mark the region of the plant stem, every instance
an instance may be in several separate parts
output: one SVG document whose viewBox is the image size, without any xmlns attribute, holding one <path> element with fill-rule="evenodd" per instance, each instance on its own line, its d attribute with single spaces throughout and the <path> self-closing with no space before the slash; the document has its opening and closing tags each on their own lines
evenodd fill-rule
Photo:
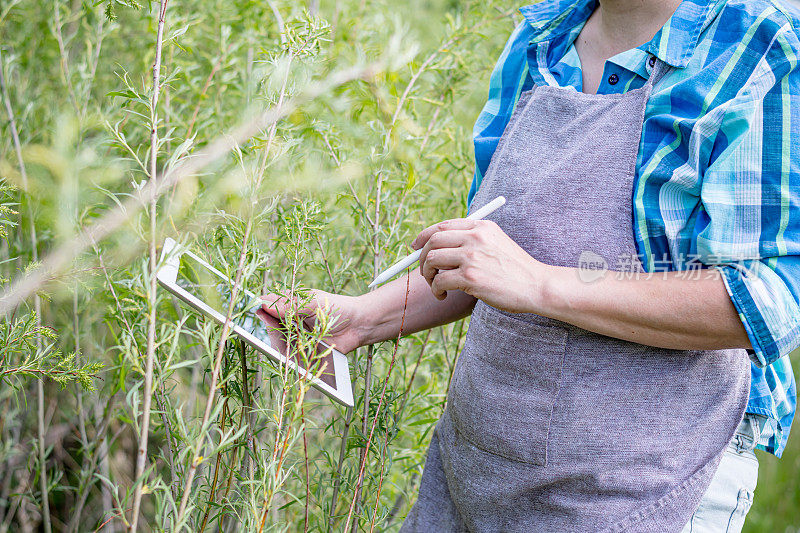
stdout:
<svg viewBox="0 0 800 533">
<path fill-rule="evenodd" d="M 44 392 L 42 379 L 37 381 L 37 436 L 38 456 L 40 471 L 40 488 L 42 500 L 42 516 L 45 533 L 51 533 L 51 524 L 48 489 L 46 462 L 44 443 L 45 428 L 44 419 Z M 25 194 L 29 193 L 28 178 L 13 110 L 8 93 L 4 72 L 4 64 L 0 50 L 0 87 L 9 121 L 13 142 L 22 180 L 22 184 Z M 41 325 L 41 300 L 38 294 L 34 294 L 34 311 L 36 318 L 36 350 L 38 355 L 42 348 Z M 30 237 L 32 248 L 32 259 L 34 263 L 38 262 L 38 241 L 32 207 L 28 201 L 28 215 L 30 219 Z"/>
<path fill-rule="evenodd" d="M 308 519 L 309 517 L 310 487 L 309 470 L 309 464 L 308 447 L 306 421 L 304 409 L 303 405 L 301 403 L 301 421 L 303 445 L 305 482 L 306 495 L 304 505 L 304 527 L 303 529 L 304 533 L 308 533 L 309 523 Z"/>
<path fill-rule="evenodd" d="M 215 501 L 215 493 L 219 474 L 222 452 L 218 450 L 216 457 L 213 476 L 209 498 L 201 523 L 200 532 L 204 531 L 208 522 L 211 508 Z M 224 401 L 221 416 L 222 420 L 220 426 L 220 431 L 224 433 L 225 427 L 225 422 L 228 415 L 228 398 L 226 397 Z"/>
<path fill-rule="evenodd" d="M 75 353 L 77 359 L 80 365 L 81 358 L 80 333 L 80 323 L 78 307 L 78 293 L 77 286 L 73 292 L 73 330 Z M 78 422 L 79 432 L 81 439 L 81 444 L 84 448 L 88 448 L 88 441 L 86 427 L 85 414 L 83 402 L 83 389 L 79 388 L 77 392 Z"/>
<path fill-rule="evenodd" d="M 50 515 L 48 487 L 46 468 L 46 456 L 44 434 L 45 436 L 44 409 L 44 399 L 43 380 L 37 380 L 37 425 L 38 431 L 37 435 L 38 445 L 38 455 L 40 470 L 40 489 L 42 496 L 42 501 L 43 521 L 45 533 L 51 533 L 51 519 Z"/>
<path fill-rule="evenodd" d="M 162 381 L 155 386 L 155 396 L 161 419 L 166 431 L 167 451 L 167 458 L 169 465 L 171 478 L 170 483 L 173 498 L 177 499 L 179 491 L 179 480 L 176 468 L 177 462 L 175 458 L 175 454 L 173 448 L 173 434 L 172 427 L 167 410 L 167 403 L 168 399 L 164 390 Z"/>
<path fill-rule="evenodd" d="M 380 218 L 381 200 L 383 177 L 383 171 L 378 171 L 376 179 L 375 207 L 372 228 L 373 268 L 373 278 L 377 276 L 380 271 L 380 257 L 381 257 L 379 245 L 380 239 Z M 362 419 L 362 434 L 366 434 L 369 422 L 369 407 L 371 391 L 372 371 L 372 364 L 374 353 L 374 345 L 367 346 L 367 355 L 365 375 L 365 383 L 363 412 Z M 361 478 L 360 478 L 357 484 L 354 500 L 359 506 L 361 502 Z M 368 445 L 361 451 L 361 463 L 365 464 Z M 353 533 L 357 532 L 357 521 L 353 521 Z"/>
<path fill-rule="evenodd" d="M 155 348 L 157 293 L 157 280 L 156 276 L 157 264 L 156 242 L 157 234 L 157 196 L 151 196 L 149 204 L 149 284 L 148 302 L 149 312 L 148 319 L 147 342 L 141 426 L 136 461 L 136 469 L 134 479 L 136 485 L 132 510 L 132 516 L 129 531 L 133 532 L 137 530 L 144 480 L 143 478 L 147 457 L 153 378 Z M 153 81 L 153 90 L 151 100 L 149 180 L 152 184 L 157 181 L 158 125 L 158 116 L 157 109 L 160 90 L 160 77 L 165 17 L 168 0 L 161 0 L 159 14 L 156 39 L 155 56 L 152 73 Z"/>
<path fill-rule="evenodd" d="M 242 374 L 242 395 L 243 401 L 241 419 L 247 419 L 246 445 L 246 449 L 243 462 L 243 468 L 247 470 L 251 479 L 254 475 L 252 461 L 254 457 L 254 435 L 253 431 L 254 423 L 252 400 L 250 393 L 248 381 L 249 381 L 247 362 L 247 354 L 245 341 L 240 339 L 239 343 L 240 355 L 240 363 Z"/>
<path fill-rule="evenodd" d="M 176 525 L 180 524 L 185 513 L 192 484 L 197 468 L 200 463 L 202 454 L 196 454 L 201 451 L 206 437 L 205 429 L 209 421 L 214 402 L 225 344 L 229 336 L 235 303 L 241 286 L 243 270 L 247 252 L 249 238 L 252 226 L 252 221 L 249 217 L 244 233 L 234 283 L 230 300 L 228 304 L 220 340 L 217 349 L 209 387 L 209 392 L 200 428 L 200 433 L 195 444 L 196 453 L 186 474 L 185 484 L 176 521 Z"/>
<path fill-rule="evenodd" d="M 278 28 L 281 42 L 283 45 L 287 44 L 288 39 L 286 35 L 285 24 L 284 20 L 279 11 L 274 1 L 275 0 L 266 0 L 272 11 L 276 21 Z"/>
<path fill-rule="evenodd" d="M 222 63 L 231 47 L 232 42 L 219 57 L 212 67 L 211 71 L 207 78 L 199 96 L 198 101 L 194 109 L 185 137 L 190 138 L 192 134 L 197 117 L 202 103 L 214 77 L 221 67 Z"/>
<path fill-rule="evenodd" d="M 366 459 L 372 440 L 377 420 L 384 402 L 387 384 L 396 360 L 396 356 L 399 346 L 399 342 L 403 332 L 404 325 L 410 288 L 410 277 L 408 277 L 402 317 L 399 331 L 386 377 L 384 381 L 375 416 L 372 421 L 369 435 L 364 450 L 365 452 L 360 464 L 357 481 L 357 488 L 350 506 L 344 530 L 349 529 L 350 523 L 356 504 L 358 494 L 363 481 Z M 353 524 L 354 529 L 358 519 L 356 518 Z"/>
<path fill-rule="evenodd" d="M 400 418 L 405 408 L 410 390 L 412 386 L 426 348 L 429 341 L 432 330 L 429 329 L 426 333 L 425 338 L 421 347 L 413 369 L 411 376 L 408 380 L 408 382 L 403 394 L 400 406 L 397 411 L 397 417 Z"/>
<path fill-rule="evenodd" d="M 76 113 L 80 116 L 78 101 L 72 83 L 68 65 L 68 54 L 65 47 L 62 32 L 62 26 L 59 5 L 59 0 L 54 0 L 54 32 L 59 48 L 61 73 L 65 83 L 70 101 Z"/>
<path fill-rule="evenodd" d="M 89 489 L 94 482 L 92 473 L 94 473 L 98 462 L 104 460 L 107 452 L 107 444 L 106 433 L 111 418 L 113 405 L 115 397 L 111 396 L 107 402 L 104 415 L 102 420 L 96 431 L 97 439 L 94 447 L 91 451 L 85 450 L 91 456 L 87 459 L 88 463 L 81 471 L 81 478 L 79 484 L 76 504 L 67 531 L 78 531 L 80 526 L 80 520 L 82 517 L 82 512 L 85 505 Z"/>
<path fill-rule="evenodd" d="M 273 478 L 274 485 L 265 496 L 262 507 L 260 524 L 258 533 L 262 533 L 264 528 L 267 513 L 271 507 L 272 501 L 276 492 L 285 455 L 287 445 L 291 431 L 286 430 L 286 436 L 282 444 L 280 440 L 283 431 L 284 423 L 284 413 L 286 409 L 286 404 L 289 391 L 289 365 L 283 365 L 282 373 L 282 391 L 279 412 L 278 423 L 276 428 L 275 439 L 270 464 L 275 464 L 276 460 L 278 461 Z M 290 290 L 288 300 L 290 302 L 294 302 L 299 264 L 296 254 L 292 266 Z M 287 341 L 284 356 L 288 362 L 290 356 L 291 344 Z M 280 457 L 277 455 L 280 448 Z M 301 237 L 297 240 L 302 240 L 302 232 Z"/>
<path fill-rule="evenodd" d="M 330 505 L 330 510 L 328 519 L 327 532 L 330 533 L 333 525 L 340 488 L 341 482 L 341 477 L 344 461 L 346 455 L 349 430 L 354 414 L 354 407 L 348 407 L 345 416 L 345 422 L 341 438 L 338 463 L 336 472 L 334 478 L 334 484 L 333 493 Z"/>
</svg>

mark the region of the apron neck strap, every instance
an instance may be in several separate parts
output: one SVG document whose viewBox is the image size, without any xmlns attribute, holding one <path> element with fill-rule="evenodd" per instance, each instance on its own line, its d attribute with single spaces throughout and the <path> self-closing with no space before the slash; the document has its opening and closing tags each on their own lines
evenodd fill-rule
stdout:
<svg viewBox="0 0 800 533">
<path fill-rule="evenodd" d="M 647 83 L 651 88 L 657 83 L 671 70 L 671 66 L 659 58 L 656 57 L 655 65 L 653 66 Z"/>
</svg>

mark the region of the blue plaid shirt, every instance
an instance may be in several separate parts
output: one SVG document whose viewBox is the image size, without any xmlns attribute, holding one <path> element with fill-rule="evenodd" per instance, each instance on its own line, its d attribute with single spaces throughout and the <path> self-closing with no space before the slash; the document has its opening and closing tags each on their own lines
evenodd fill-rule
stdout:
<svg viewBox="0 0 800 533">
<path fill-rule="evenodd" d="M 656 56 L 674 68 L 656 85 L 647 104 L 633 190 L 633 229 L 640 257 L 647 270 L 687 270 L 693 261 L 719 269 L 751 342 L 752 382 L 747 412 L 760 415 L 764 427 L 759 447 L 781 457 L 796 407 L 796 385 L 787 354 L 800 344 L 800 69 L 796 68 L 800 51 L 797 14 L 767 0 L 685 0 L 652 41 L 608 59 L 598 94 L 622 93 L 642 86 L 649 76 Z M 597 0 L 547 0 L 519 9 L 526 19 L 513 32 L 491 76 L 488 100 L 474 127 L 476 168 L 468 200 L 474 196 L 520 95 L 535 84 L 582 89 L 580 63 L 573 43 L 597 4 Z"/>
</svg>

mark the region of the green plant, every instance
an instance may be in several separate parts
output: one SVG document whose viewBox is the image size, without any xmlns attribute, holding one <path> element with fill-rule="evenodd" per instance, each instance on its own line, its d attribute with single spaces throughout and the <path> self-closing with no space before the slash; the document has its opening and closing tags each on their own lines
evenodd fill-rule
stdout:
<svg viewBox="0 0 800 533">
<path fill-rule="evenodd" d="M 512 23 L 505 4 L 413 0 L 401 14 L 393 3 L 352 0 L 237 2 L 170 2 L 39 3 L 23 0 L 0 3 L 0 62 L 6 119 L 0 139 L 0 174 L 11 187 L 0 190 L 2 308 L 0 383 L 0 466 L 0 531 L 45 528 L 59 531 L 174 530 L 330 531 L 397 528 L 414 495 L 431 426 L 442 410 L 446 385 L 465 329 L 459 324 L 358 351 L 351 359 L 357 406 L 347 410 L 328 400 L 297 375 L 273 364 L 229 335 L 228 329 L 190 311 L 157 287 L 158 247 L 166 236 L 174 236 L 252 292 L 279 291 L 303 303 L 312 287 L 352 294 L 360 292 L 372 275 L 405 251 L 414 232 L 430 219 L 462 214 L 471 167 L 468 131 L 484 96 L 487 72 Z M 290 316 L 296 356 L 307 358 L 336 319 L 322 314 L 310 332 Z M 468 115 L 450 112 L 459 105 L 472 110 Z M 31 411 L 25 397 L 38 399 Z"/>
</svg>

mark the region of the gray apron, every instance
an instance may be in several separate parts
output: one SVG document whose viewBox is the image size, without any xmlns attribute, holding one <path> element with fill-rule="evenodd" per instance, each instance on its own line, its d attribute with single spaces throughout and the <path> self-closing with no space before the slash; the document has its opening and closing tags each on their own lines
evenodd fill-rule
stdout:
<svg viewBox="0 0 800 533">
<path fill-rule="evenodd" d="M 608 337 L 538 315 L 505 313 L 479 301 L 472 315 L 465 346 L 457 362 L 445 410 L 432 439 L 418 497 L 401 530 L 405 532 L 494 531 L 591 532 L 603 531 L 678 532 L 684 527 L 709 484 L 725 448 L 742 419 L 748 398 L 750 366 L 745 350 L 689 351 L 661 349 Z M 522 94 L 470 209 L 477 209 L 502 193 L 508 203 L 490 218 L 535 259 L 551 265 L 594 268 L 605 263 L 613 270 L 641 271 L 632 230 L 632 189 L 646 102 L 653 86 L 669 67 L 658 60 L 646 85 L 623 94 L 593 95 L 559 87 L 538 86 Z"/>
</svg>

